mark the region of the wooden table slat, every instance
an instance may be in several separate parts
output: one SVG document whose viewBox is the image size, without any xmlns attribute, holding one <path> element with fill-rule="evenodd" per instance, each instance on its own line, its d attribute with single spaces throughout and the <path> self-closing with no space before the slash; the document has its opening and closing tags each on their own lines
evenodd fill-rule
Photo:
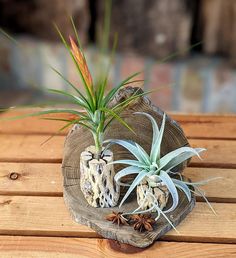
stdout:
<svg viewBox="0 0 236 258">
<path fill-rule="evenodd" d="M 172 230 L 163 237 L 161 242 L 157 242 L 149 248 L 141 251 L 136 248 L 124 246 L 113 241 L 102 239 L 91 229 L 83 225 L 79 225 L 72 220 L 64 204 L 62 196 L 62 178 L 60 166 L 66 131 L 56 136 L 48 143 L 41 145 L 46 139 L 65 124 L 62 122 L 48 121 L 37 118 L 28 118 L 16 121 L 0 121 L 0 208 L 0 257 L 79 257 L 128 257 L 132 254 L 141 257 L 155 257 L 160 256 L 167 257 L 236 257 L 236 173 L 236 115 L 207 115 L 197 114 L 193 115 L 175 114 L 170 114 L 175 120 L 179 122 L 193 147 L 204 147 L 208 150 L 202 155 L 203 161 L 193 158 L 189 167 L 183 173 L 194 181 L 221 176 L 223 179 L 212 182 L 202 187 L 217 212 L 217 217 L 212 213 L 206 204 L 199 199 L 194 210 L 178 227 L 180 235 Z M 1 113 L 0 118 L 25 114 L 32 112 L 32 109 L 16 110 L 10 113 Z M 56 114 L 52 117 L 68 117 L 67 115 Z"/>
<path fill-rule="evenodd" d="M 62 185 L 63 181 L 61 173 L 61 164 L 34 163 L 0 163 L 0 195 L 19 195 L 58 196 L 62 196 Z M 236 202 L 236 169 L 226 169 L 204 168 L 196 168 L 188 167 L 183 173 L 193 181 L 199 181 L 216 177 L 222 177 L 222 179 L 210 182 L 201 188 L 205 191 L 207 197 L 210 201 L 223 202 Z M 17 179 L 13 180 L 15 176 L 11 174 L 16 172 Z M 13 179 L 10 179 L 12 175 Z"/>
<path fill-rule="evenodd" d="M 63 198 L 59 197 L 50 197 L 0 196 L 0 207 L 1 221 L 5 223 L 0 223 L 0 234 L 13 235 L 54 236 L 87 237 L 99 237 L 93 230 L 85 226 L 76 224 L 70 217 L 68 212 L 64 204 Z M 173 230 L 168 233 L 162 238 L 166 240 L 207 242 L 236 243 L 236 204 L 228 203 L 215 203 L 211 204 L 219 215 L 215 216 L 205 203 L 197 203 L 194 212 L 190 213 L 188 217 L 177 227 L 181 235 L 179 235 Z"/>
<path fill-rule="evenodd" d="M 34 162 L 61 163 L 62 158 L 62 154 L 65 137 L 63 136 L 57 136 L 53 137 L 50 141 L 42 145 L 42 144 L 49 136 L 35 135 L 6 135 L 2 134 L 0 137 L 1 146 L 0 144 L 0 162 Z M 228 140 L 215 140 L 193 139 L 189 143 L 194 147 L 203 147 L 208 150 L 202 154 L 203 160 L 200 160 L 194 157 L 191 163 L 192 166 L 207 167 L 235 168 L 236 168 L 236 141 Z"/>
<path fill-rule="evenodd" d="M 187 137 L 192 138 L 199 138 L 232 139 L 236 139 L 236 117 L 232 115 L 207 115 L 201 114 L 195 115 L 191 114 L 175 114 L 170 113 L 171 117 L 180 123 Z M 11 121 L 1 121 L 0 126 L 0 133 L 17 134 L 40 134 L 38 135 L 46 134 L 50 135 L 56 133 L 64 124 L 64 122 L 53 121 L 49 121 L 43 120 L 38 117 L 31 117 L 19 120 Z M 32 113 L 34 109 L 30 110 L 16 110 L 9 112 L 4 113 L 0 115 L 0 117 L 7 118 L 5 117 L 17 116 Z M 69 116 L 65 114 L 55 114 L 53 115 L 46 115 L 52 117 L 65 118 Z M 68 130 L 67 130 L 59 134 L 65 135 Z"/>
<path fill-rule="evenodd" d="M 120 258 L 124 258 L 134 256 L 141 258 L 165 257 L 166 258 L 186 258 L 199 257 L 210 258 L 235 257 L 236 253 L 236 245 L 232 244 L 187 243 L 185 242 L 169 242 L 161 241 L 144 250 L 129 246 L 121 245 L 114 241 L 102 239 L 74 238 L 64 238 L 34 237 L 10 236 L 1 236 L 0 239 L 1 247 L 0 252 L 0 256 L 6 258 L 42 257 L 47 258 L 51 257 L 64 258 L 81 258 L 90 257 L 103 258 L 107 257 Z"/>
</svg>

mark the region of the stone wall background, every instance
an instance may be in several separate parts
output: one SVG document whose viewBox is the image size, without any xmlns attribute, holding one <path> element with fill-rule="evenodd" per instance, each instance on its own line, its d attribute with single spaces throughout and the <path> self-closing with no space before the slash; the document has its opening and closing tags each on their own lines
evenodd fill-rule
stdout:
<svg viewBox="0 0 236 258">
<path fill-rule="evenodd" d="M 225 113 L 236 112 L 236 78 L 235 61 L 236 45 L 235 41 L 236 33 L 236 6 L 234 0 L 203 0 L 199 1 L 177 0 L 152 0 L 148 1 L 140 0 L 113 0 L 113 9 L 111 23 L 111 35 L 118 30 L 120 43 L 111 71 L 110 88 L 129 75 L 140 70 L 144 71 L 140 77 L 145 80 L 144 85 L 140 85 L 146 90 L 160 88 L 150 96 L 154 103 L 164 109 L 182 112 L 210 112 Z M 12 33 L 22 47 L 18 47 L 1 34 L 0 39 L 0 107 L 5 99 L 5 93 L 16 98 L 17 94 L 9 94 L 9 91 L 17 90 L 26 94 L 17 103 L 25 102 L 45 96 L 46 88 L 65 89 L 69 90 L 67 85 L 50 69 L 50 65 L 56 68 L 79 87 L 78 75 L 69 56 L 55 34 L 51 24 L 52 20 L 57 23 L 65 35 L 72 34 L 66 13 L 72 14 L 77 26 L 84 45 L 89 65 L 94 75 L 98 70 L 94 63 L 98 56 L 98 52 L 95 43 L 96 34 L 100 32 L 104 15 L 103 1 L 74 0 L 65 1 L 61 0 L 48 1 L 42 0 L 33 0 L 29 6 L 22 0 L 1 0 L 0 5 L 0 26 Z M 203 44 L 192 50 L 191 46 L 195 43 L 203 40 Z M 172 58 L 163 62 L 165 58 L 173 54 Z M 26 92 L 31 92 L 27 96 Z"/>
</svg>

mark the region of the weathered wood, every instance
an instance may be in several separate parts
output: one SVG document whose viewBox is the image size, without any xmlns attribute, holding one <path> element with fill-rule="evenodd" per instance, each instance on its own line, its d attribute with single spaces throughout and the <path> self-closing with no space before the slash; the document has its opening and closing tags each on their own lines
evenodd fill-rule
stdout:
<svg viewBox="0 0 236 258">
<path fill-rule="evenodd" d="M 190 40 L 192 21 L 192 5 L 186 1 L 180 0 L 171 1 L 171 0 L 148 1 L 142 0 L 131 0 L 121 1 L 117 0 L 113 2 L 111 21 L 111 25 L 112 37 L 116 32 L 120 36 L 118 45 L 119 49 L 142 54 L 153 56 L 157 58 L 162 58 L 174 53 L 174 52 L 186 50 L 190 45 Z M 101 35 L 101 30 L 104 18 L 103 3 L 98 1 L 98 27 L 97 25 L 98 36 Z"/>
<path fill-rule="evenodd" d="M 62 196 L 62 183 L 61 166 L 60 164 L 34 163 L 2 163 L 0 165 L 0 195 L 27 195 L 50 196 Z M 205 190 L 207 198 L 212 201 L 221 202 L 236 202 L 236 169 L 201 168 L 189 167 L 184 170 L 184 174 L 193 181 L 198 181 L 216 177 L 223 177 L 223 180 L 215 180 L 201 187 Z M 10 179 L 11 173 L 15 173 L 19 176 L 14 180 Z M 198 198 L 196 199 L 200 200 L 202 199 Z"/>
<path fill-rule="evenodd" d="M 64 140 L 64 136 L 58 136 L 54 137 L 49 141 L 47 143 L 43 144 L 48 138 L 50 136 L 44 135 L 46 136 L 38 135 L 5 135 L 1 134 L 0 137 L 1 146 L 0 144 L 0 161 L 13 162 L 40 162 L 61 163 Z"/>
<path fill-rule="evenodd" d="M 62 176 L 60 172 L 61 168 L 61 164 L 53 164 L 31 163 L 0 163 L 0 195 L 23 195 L 54 196 L 62 196 Z"/>
<path fill-rule="evenodd" d="M 154 195 L 156 199 L 161 210 L 163 210 L 166 206 L 167 205 L 170 193 L 167 187 L 161 183 L 156 183 L 155 186 L 149 186 L 146 180 L 144 180 L 136 187 L 137 202 L 141 209 L 146 210 L 152 207 L 153 205 L 153 197 Z M 157 210 L 153 209 L 152 212 L 154 212 Z M 151 196 L 150 194 L 147 196 L 148 193 L 151 193 Z"/>
<path fill-rule="evenodd" d="M 125 122 L 129 124 L 135 130 L 135 134 L 121 124 L 117 120 L 113 120 L 104 136 L 105 139 L 122 139 L 131 140 L 140 144 L 149 154 L 152 140 L 152 126 L 149 120 L 142 116 L 132 114 L 135 112 L 144 112 L 148 113 L 154 117 L 160 127 L 162 121 L 164 112 L 160 109 L 152 104 L 150 100 L 145 96 L 136 99 L 124 109 L 121 115 Z M 93 139 L 90 132 L 85 128 L 76 125 L 72 128 L 67 137 L 64 148 L 63 167 L 79 168 L 79 162 L 78 157 L 80 157 L 81 152 L 85 150 L 85 148 L 93 144 Z M 181 128 L 170 116 L 166 116 L 165 129 L 161 146 L 161 156 L 177 148 L 189 145 L 188 141 Z M 110 105 L 111 107 L 123 101 L 129 97 L 143 92 L 140 88 L 126 87 L 118 92 Z M 122 147 L 116 145 L 113 149 L 115 160 L 120 159 L 125 159 L 132 156 L 129 152 Z M 187 162 L 183 163 L 177 167 L 180 172 L 186 166 Z M 122 166 L 117 165 L 117 170 L 121 168 Z M 64 175 L 66 175 L 66 169 L 64 169 Z"/>
<path fill-rule="evenodd" d="M 218 179 L 210 182 L 205 185 L 201 186 L 201 187 L 205 192 L 207 197 L 210 201 L 219 202 L 236 202 L 236 191 L 235 187 L 236 181 L 236 169 L 227 169 L 205 168 L 186 168 L 184 171 L 184 175 L 191 179 L 193 183 L 194 182 L 205 180 L 216 177 L 223 177 L 220 179 Z M 199 200 L 198 197 L 197 200 Z"/>
<path fill-rule="evenodd" d="M 88 146 L 93 145 L 93 138 L 90 132 L 79 126 L 75 125 L 69 133 L 66 139 L 62 166 L 62 170 L 64 178 L 64 196 L 66 204 L 76 222 L 88 225 L 106 238 L 119 240 L 120 242 L 129 244 L 140 247 L 145 247 L 150 245 L 158 238 L 170 230 L 171 226 L 165 219 L 161 221 L 161 225 L 151 234 L 142 234 L 135 232 L 127 226 L 119 230 L 114 226 L 104 223 L 104 217 L 113 211 L 120 211 L 117 207 L 110 209 L 95 208 L 88 205 L 83 195 L 84 191 L 84 186 L 80 184 L 85 182 L 79 178 L 84 178 L 84 166 L 80 169 L 81 164 L 78 158 Z M 163 111 L 153 105 L 145 95 L 136 99 L 125 108 L 121 114 L 122 118 L 133 128 L 135 128 L 135 134 L 126 128 L 117 121 L 114 120 L 105 134 L 105 139 L 123 139 L 132 140 L 142 146 L 146 151 L 150 152 L 152 140 L 152 125 L 148 119 L 141 116 L 137 116 L 132 113 L 137 112 L 145 112 L 151 114 L 160 126 L 163 119 Z M 185 146 L 189 146 L 187 139 L 179 125 L 174 120 L 167 116 L 165 123 L 165 128 L 161 145 L 161 155 L 164 155 L 175 149 Z M 174 225 L 178 225 L 187 215 L 193 209 L 195 202 L 194 195 L 189 203 L 187 197 L 182 194 L 180 202 L 176 210 L 168 214 Z M 132 96 L 138 93 L 144 93 L 140 88 L 126 87 L 118 92 L 110 104 L 111 108 Z M 132 156 L 128 151 L 121 147 L 112 148 L 114 155 L 114 160 L 125 159 Z M 127 213 L 137 208 L 137 200 L 135 196 L 131 202 L 126 203 L 123 208 Z M 184 162 L 175 169 L 180 172 L 185 168 L 188 162 Z M 123 166 L 117 165 L 115 169 L 116 174 Z M 97 206 L 94 202 L 92 206 Z"/>
<path fill-rule="evenodd" d="M 203 159 L 203 163 L 202 161 L 194 157 L 191 161 L 191 166 L 215 167 L 217 167 L 236 168 L 236 162 L 235 158 L 236 152 L 236 141 L 224 140 L 208 140 L 194 139 L 190 141 L 190 143 L 192 147 L 202 147 L 207 149 L 207 151 L 206 151 L 201 155 Z"/>
<path fill-rule="evenodd" d="M 30 117 L 22 119 L 14 120 L 1 120 L 0 125 L 0 133 L 9 134 L 33 134 L 42 135 L 47 134 L 45 135 L 61 134 L 65 135 L 68 131 L 58 133 L 60 132 L 57 131 L 66 124 L 65 123 L 61 121 L 51 121 L 40 119 L 45 117 L 64 118 L 68 118 L 71 116 L 67 114 L 53 114 L 51 115 L 49 114 L 45 116 L 35 117 Z M 43 111 L 44 111 L 50 108 L 45 109 L 41 108 L 27 108 L 25 109 L 16 109 L 6 112 L 0 113 L 0 118 L 3 119 L 8 119 L 14 117 L 22 116 L 27 114 L 31 114 L 36 112 Z"/>
<path fill-rule="evenodd" d="M 197 257 L 212 258 L 233 257 L 236 252 L 236 245 L 232 244 L 213 244 L 205 243 L 165 242 L 163 241 L 156 243 L 149 248 L 145 250 L 117 243 L 118 242 L 102 239 L 74 238 L 65 238 L 33 237 L 11 236 L 1 236 L 0 239 L 1 245 L 0 256 L 6 258 L 11 258 L 40 257 L 49 258 L 53 257 L 62 258 L 66 257 L 69 258 L 79 258 L 91 257 L 102 258 L 106 257 L 123 258 L 134 256 L 141 258 L 161 257 L 170 258 L 188 258 Z"/>
<path fill-rule="evenodd" d="M 232 115 L 206 115 L 202 114 L 192 115 L 194 114 L 188 115 L 183 115 L 173 114 L 172 117 L 180 124 L 188 138 L 217 139 L 236 139 L 236 116 Z"/>
<path fill-rule="evenodd" d="M 67 211 L 62 197 L 53 197 L 9 196 L 0 196 L 0 211 L 1 217 L 0 230 L 0 234 L 15 235 L 24 235 L 47 236 L 68 236 L 91 237 L 97 237 L 98 235 L 92 230 L 85 226 L 79 226 L 72 221 Z"/>
<path fill-rule="evenodd" d="M 62 197 L 46 197 L 14 196 L 0 196 L 0 212 L 1 216 L 0 229 L 0 234 L 15 235 L 60 236 L 66 236 L 71 237 L 75 236 L 80 237 L 98 237 L 98 234 L 86 226 L 79 225 L 72 221 L 66 208 Z M 236 243 L 236 204 L 228 203 L 212 203 L 212 204 L 218 215 L 214 215 L 205 203 L 196 203 L 196 206 L 193 211 L 178 227 L 180 234 L 179 236 L 174 230 L 167 233 L 162 239 L 168 240 L 193 242 L 191 241 L 226 243 Z"/>
<path fill-rule="evenodd" d="M 90 146 L 81 153 L 80 160 L 80 190 L 88 204 L 94 207 L 99 207 L 104 208 L 113 207 L 117 205 L 120 195 L 120 187 L 114 180 L 115 175 L 114 164 L 108 164 L 114 161 L 113 157 L 113 153 L 109 150 L 104 150 L 102 157 L 96 158 L 96 150 L 95 146 Z"/>
<path fill-rule="evenodd" d="M 90 227 L 104 237 L 110 239 L 118 240 L 119 242 L 129 244 L 138 247 L 143 248 L 148 246 L 152 244 L 155 240 L 159 238 L 168 232 L 171 228 L 170 224 L 162 216 L 158 221 L 158 225 L 154 226 L 154 230 L 152 232 L 142 233 L 135 231 L 132 227 L 128 226 L 123 226 L 118 229 L 117 225 L 109 223 L 104 218 L 113 211 L 117 212 L 121 211 L 119 207 L 107 208 L 95 208 L 89 205 L 88 205 L 81 192 L 79 182 L 75 179 L 71 180 L 66 178 L 64 182 L 65 186 L 64 191 L 64 195 L 65 203 L 71 214 L 74 220 L 78 223 L 86 225 Z M 173 212 L 168 213 L 168 218 L 172 221 L 173 225 L 177 226 L 187 215 L 193 208 L 195 204 L 195 197 L 192 195 L 191 201 L 189 202 L 186 197 L 183 193 L 179 192 L 180 200 L 178 205 Z M 138 207 L 136 197 L 131 198 L 121 207 L 124 212 L 130 212 L 134 210 Z M 167 209 L 171 205 L 171 201 L 167 205 Z"/>
<path fill-rule="evenodd" d="M 37 1 L 38 0 L 33 0 L 29 2 L 21 2 L 14 0 L 12 0 L 11 3 L 7 2 L 1 2 L 0 5 L 0 18 L 1 26 L 5 27 L 10 30 L 14 32 L 22 32 L 30 34 L 34 36 L 49 40 L 60 41 L 60 38 L 53 26 L 52 22 L 55 22 L 59 27 L 62 32 L 66 37 L 69 35 L 73 35 L 73 28 L 68 17 L 70 14 L 74 20 L 77 27 L 79 27 L 81 41 L 85 44 L 88 39 L 88 33 L 90 21 L 89 2 L 88 0 L 82 0 L 78 1 L 70 0 L 65 1 L 55 0 L 53 2 L 45 0 Z M 9 12 L 9 4 L 11 4 L 11 9 Z"/>
<path fill-rule="evenodd" d="M 62 152 L 64 141 L 65 140 L 64 136 L 55 136 L 48 142 L 43 145 L 40 145 L 50 136 L 44 135 L 16 135 L 0 134 L 0 162 L 28 162 L 57 163 L 61 163 L 62 159 Z M 236 141 L 228 140 L 221 140 L 199 139 L 190 139 L 189 142 L 191 146 L 196 147 L 203 147 L 207 148 L 207 151 L 202 153 L 203 160 L 193 158 L 191 162 L 190 161 L 190 166 L 205 167 L 236 168 L 236 162 L 235 158 L 236 148 Z M 83 139 L 87 142 L 87 137 Z"/>
<path fill-rule="evenodd" d="M 214 54 L 221 53 L 225 54 L 230 57 L 233 63 L 235 64 L 236 50 L 236 33 L 235 29 L 236 23 L 236 4 L 234 0 L 226 0 L 228 1 L 220 0 L 205 0 L 201 2 L 200 11 L 200 17 L 199 21 L 203 31 L 204 51 L 207 53 Z"/>
</svg>

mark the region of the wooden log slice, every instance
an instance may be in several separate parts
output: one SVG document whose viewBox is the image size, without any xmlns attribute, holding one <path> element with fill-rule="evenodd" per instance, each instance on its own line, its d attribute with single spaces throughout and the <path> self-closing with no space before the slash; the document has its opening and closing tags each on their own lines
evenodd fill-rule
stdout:
<svg viewBox="0 0 236 258">
<path fill-rule="evenodd" d="M 151 233 L 137 233 L 132 228 L 127 226 L 120 228 L 105 221 L 104 217 L 112 211 L 118 210 L 118 208 L 95 208 L 88 205 L 80 189 L 80 154 L 89 146 L 93 144 L 92 134 L 84 128 L 75 125 L 69 133 L 66 139 L 64 149 L 64 154 L 62 166 L 62 171 L 64 179 L 64 196 L 65 202 L 73 217 L 79 223 L 87 225 L 95 230 L 104 237 L 118 240 L 123 243 L 127 243 L 139 247 L 145 247 L 149 245 L 155 240 L 171 229 L 170 225 L 162 218 L 158 224 L 157 228 Z M 122 112 L 121 117 L 135 130 L 136 134 L 133 133 L 118 122 L 114 120 L 109 129 L 105 135 L 105 139 L 127 139 L 135 141 L 141 145 L 145 150 L 149 152 L 152 141 L 152 129 L 150 121 L 142 115 L 134 115 L 133 112 L 146 112 L 152 115 L 160 126 L 164 112 L 150 103 L 150 100 L 146 97 L 139 97 L 134 101 Z M 182 130 L 178 124 L 167 115 L 165 129 L 161 149 L 161 156 L 175 149 L 184 146 L 190 146 Z M 174 225 L 177 225 L 192 209 L 195 203 L 195 199 L 193 195 L 190 204 L 182 193 L 180 193 L 180 203 L 174 212 L 168 214 Z M 118 92 L 111 104 L 111 106 L 122 101 L 131 95 L 142 92 L 140 88 L 127 87 Z M 112 150 L 114 154 L 114 160 L 126 158 L 131 158 L 132 155 L 126 150 L 119 146 L 115 146 Z M 136 196 L 130 196 L 131 200 L 125 203 L 122 210 L 127 211 L 131 211 L 137 207 L 137 203 Z M 187 164 L 187 161 L 176 168 L 176 171 L 181 172 Z M 123 166 L 115 166 L 115 171 L 118 172 Z"/>
<path fill-rule="evenodd" d="M 164 112 L 160 109 L 152 104 L 148 97 L 144 96 L 136 99 L 122 112 L 121 116 L 125 121 L 128 124 L 133 128 L 136 134 L 127 129 L 116 120 L 113 121 L 110 126 L 105 135 L 105 139 L 123 139 L 132 140 L 140 144 L 149 154 L 152 141 L 152 127 L 149 119 L 141 115 L 134 115 L 133 112 L 144 112 L 148 113 L 154 117 L 160 128 Z M 80 159 L 79 158 L 82 152 L 89 146 L 94 144 L 91 133 L 85 128 L 75 125 L 68 134 L 64 147 L 63 168 L 63 174 L 66 179 L 68 173 L 66 167 L 79 168 Z M 189 146 L 188 140 L 180 126 L 172 119 L 167 114 L 164 133 L 161 148 L 161 156 L 162 156 L 175 149 L 185 146 Z M 122 101 L 131 95 L 143 92 L 140 88 L 134 87 L 126 87 L 118 92 L 111 104 L 111 107 L 117 103 Z M 119 146 L 113 147 L 114 159 L 115 160 L 119 159 L 132 158 L 132 155 L 125 149 Z M 184 162 L 179 166 L 175 168 L 175 171 L 181 172 L 186 166 L 188 162 Z M 122 168 L 121 164 L 116 166 L 116 172 Z"/>
<path fill-rule="evenodd" d="M 152 244 L 154 241 L 162 236 L 172 228 L 169 223 L 161 216 L 157 223 L 154 227 L 154 231 L 141 233 L 134 230 L 132 226 L 125 226 L 123 225 L 119 227 L 117 224 L 113 224 L 104 218 L 113 211 L 117 212 L 121 210 L 117 207 L 109 208 L 95 208 L 89 205 L 85 199 L 80 189 L 79 180 L 73 179 L 67 181 L 67 185 L 64 186 L 64 197 L 65 203 L 70 212 L 71 216 L 77 223 L 82 224 L 88 226 L 94 230 L 99 234 L 105 238 L 117 240 L 122 243 L 129 244 L 137 247 L 144 248 Z M 190 203 L 182 192 L 179 192 L 180 197 L 180 201 L 176 209 L 172 212 L 168 213 L 168 217 L 172 222 L 176 226 L 182 221 L 193 208 L 195 204 L 195 198 L 192 194 L 192 197 Z M 137 204 L 136 196 L 132 196 L 122 207 L 122 211 L 132 211 L 139 206 Z M 171 202 L 171 197 L 168 203 L 166 208 L 168 209 Z M 71 172 L 73 171 L 71 168 Z"/>
</svg>

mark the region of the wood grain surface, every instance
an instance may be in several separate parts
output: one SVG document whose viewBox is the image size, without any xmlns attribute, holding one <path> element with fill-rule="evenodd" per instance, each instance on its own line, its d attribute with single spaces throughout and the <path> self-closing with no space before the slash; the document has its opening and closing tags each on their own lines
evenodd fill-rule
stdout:
<svg viewBox="0 0 236 258">
<path fill-rule="evenodd" d="M 185 133 L 188 138 L 215 139 L 236 139 L 236 132 L 235 127 L 236 121 L 236 117 L 232 115 L 194 114 L 189 115 L 183 114 L 179 114 L 171 113 L 171 117 L 179 123 L 183 129 Z M 0 126 L 0 133 L 9 134 L 23 134 L 50 135 L 55 134 L 65 135 L 68 133 L 69 129 L 62 132 L 58 133 L 58 131 L 64 124 L 64 122 L 58 121 L 49 121 L 41 119 L 38 117 L 31 117 L 18 120 L 10 121 L 1 121 Z M 18 109 L 13 111 L 7 112 L 0 114 L 0 117 L 4 118 L 8 118 L 22 115 L 27 114 L 38 111 L 43 109 Z M 48 116 L 59 118 L 68 118 L 69 116 L 65 114 L 55 114 L 53 115 L 46 115 Z"/>
<path fill-rule="evenodd" d="M 230 115 L 206 115 L 198 114 L 194 115 L 172 114 L 173 118 L 179 122 L 192 146 L 208 147 L 208 151 L 204 155 L 203 161 L 193 159 L 189 167 L 183 173 L 194 181 L 210 178 L 216 176 L 222 176 L 225 180 L 218 180 L 210 183 L 203 187 L 207 195 L 218 214 L 214 216 L 205 203 L 201 199 L 197 199 L 196 207 L 186 220 L 178 226 L 179 235 L 172 231 L 149 248 L 141 251 L 139 249 L 103 239 L 87 227 L 74 223 L 65 207 L 62 197 L 62 178 L 60 170 L 65 131 L 61 136 L 57 136 L 43 146 L 40 144 L 61 127 L 60 122 L 51 122 L 34 118 L 29 118 L 17 121 L 0 121 L 0 219 L 0 257 L 89 257 L 93 256 L 100 257 L 129 257 L 133 255 L 140 257 L 189 257 L 202 257 L 236 257 L 235 245 L 236 241 L 236 226 L 235 222 L 236 214 L 236 192 L 235 188 L 236 178 L 236 163 L 235 159 L 236 145 L 236 116 Z M 19 115 L 23 111 L 13 111 L 12 116 Z M 10 115 L 6 113 L 0 115 L 0 117 Z M 24 110 L 24 113 L 28 113 L 32 110 Z"/>
<path fill-rule="evenodd" d="M 45 163 L 10 163 L 2 162 L 0 166 L 0 195 L 9 195 L 56 196 L 62 196 L 62 185 L 61 164 Z M 215 202 L 236 202 L 236 187 L 235 189 L 236 181 L 236 169 L 207 168 L 189 167 L 184 170 L 184 174 L 194 182 L 216 177 L 222 177 L 222 180 L 220 179 L 210 182 L 201 188 L 205 191 L 205 192 L 208 199 Z M 202 200 L 201 198 L 197 198 L 198 202 Z"/>
<path fill-rule="evenodd" d="M 169 242 L 161 241 L 157 242 L 153 245 L 145 250 L 125 245 L 112 240 L 101 239 L 81 238 L 43 237 L 8 236 L 1 236 L 0 239 L 1 245 L 0 256 L 6 258 L 42 257 L 47 258 L 57 257 L 58 258 L 83 258 L 87 257 L 106 258 L 124 258 L 128 257 L 149 258 L 157 257 L 174 258 L 190 258 L 197 257 L 212 258 L 235 257 L 236 251 L 236 244 L 230 244 L 191 243 L 181 242 Z"/>
<path fill-rule="evenodd" d="M 76 224 L 71 218 L 66 208 L 62 197 L 48 197 L 26 196 L 0 196 L 0 211 L 1 217 L 0 230 L 0 234 L 9 235 L 53 236 L 84 237 L 98 237 L 97 234 L 86 226 Z M 179 241 L 188 241 L 207 242 L 236 243 L 236 219 L 236 204 L 232 203 L 212 203 L 212 204 L 218 215 L 214 215 L 207 205 L 202 202 L 198 202 L 194 210 L 178 227 L 180 233 L 179 235 L 173 230 L 168 233 L 161 239 Z"/>
<path fill-rule="evenodd" d="M 12 135 L 0 134 L 0 162 L 29 162 L 58 163 L 62 163 L 62 155 L 65 138 L 64 136 L 56 136 L 46 143 L 42 145 L 43 142 L 48 139 L 48 136 L 42 135 Z M 200 160 L 196 158 L 192 159 L 190 166 L 205 167 L 235 168 L 236 168 L 236 161 L 235 157 L 236 153 L 236 141 L 228 140 L 190 139 L 189 141 L 191 146 L 196 147 L 203 147 L 208 150 L 202 154 L 203 160 Z"/>
</svg>

